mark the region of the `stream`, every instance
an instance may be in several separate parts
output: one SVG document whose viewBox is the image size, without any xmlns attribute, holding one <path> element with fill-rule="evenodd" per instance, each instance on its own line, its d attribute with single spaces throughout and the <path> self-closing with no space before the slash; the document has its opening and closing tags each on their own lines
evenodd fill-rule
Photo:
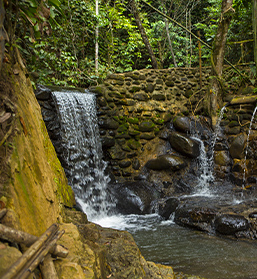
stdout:
<svg viewBox="0 0 257 279">
<path fill-rule="evenodd" d="M 149 215 L 126 215 L 128 216 L 117 215 L 93 221 L 105 227 L 111 227 L 117 229 L 129 231 L 133 236 L 145 260 L 172 266 L 175 272 L 182 272 L 186 274 L 191 274 L 203 277 L 207 279 L 257 279 L 257 267 L 256 263 L 257 257 L 257 245 L 256 241 L 239 241 L 219 237 L 179 226 L 175 224 L 172 220 L 164 221 L 156 214 Z"/>
</svg>

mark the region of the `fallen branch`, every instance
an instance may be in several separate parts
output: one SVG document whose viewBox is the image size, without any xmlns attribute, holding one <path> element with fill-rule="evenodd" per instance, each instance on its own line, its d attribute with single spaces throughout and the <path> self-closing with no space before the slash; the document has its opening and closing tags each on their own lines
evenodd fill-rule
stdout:
<svg viewBox="0 0 257 279">
<path fill-rule="evenodd" d="M 5 215 L 7 213 L 7 209 L 5 208 L 4 208 L 0 210 L 0 219 L 2 219 Z"/>
<path fill-rule="evenodd" d="M 6 133 L 4 137 L 0 143 L 0 148 L 11 134 L 12 132 L 12 126 L 11 126 L 7 133 Z"/>
<path fill-rule="evenodd" d="M 39 251 L 36 252 L 33 256 L 30 261 L 29 260 L 21 271 L 19 275 L 14 278 L 17 279 L 25 279 L 29 277 L 36 268 L 44 259 L 47 255 L 51 249 L 62 236 L 64 234 L 64 230 L 60 232 L 57 232 L 53 237 L 53 238 L 50 237 L 47 241 L 45 245 L 46 246 L 41 247 Z M 52 279 L 52 277 L 47 277 L 50 278 Z M 55 271 L 56 277 L 57 275 Z M 25 251 L 24 255 L 26 253 Z M 6 278 L 1 278 L 4 279 Z"/>
<path fill-rule="evenodd" d="M 28 276 L 29 276 L 34 269 L 32 271 L 32 267 L 35 266 L 31 264 L 35 262 L 35 261 L 43 252 L 42 253 L 42 247 L 45 247 L 49 248 L 46 254 L 43 256 L 47 256 L 46 255 L 52 246 L 49 247 L 49 240 L 52 245 L 53 240 L 53 236 L 54 238 L 58 232 L 59 226 L 56 224 L 54 224 L 48 228 L 45 233 L 43 233 L 33 245 L 14 263 L 3 276 L 2 279 L 14 279 L 28 278 L 23 276 L 25 272 L 26 274 L 29 268 L 29 272 Z M 44 252 L 46 248 L 44 248 L 43 250 Z M 27 267 L 28 263 L 29 263 L 29 267 Z M 41 258 L 40 262 L 43 258 Z M 31 268 L 30 265 L 32 265 L 32 266 Z"/>
<path fill-rule="evenodd" d="M 257 95 L 252 95 L 252 96 L 236 97 L 231 100 L 228 105 L 232 105 L 247 104 L 256 104 L 257 102 Z"/>
<path fill-rule="evenodd" d="M 54 265 L 52 258 L 50 254 L 48 254 L 45 258 L 43 262 L 39 264 L 41 272 L 43 279 L 50 279 L 48 278 L 54 279 L 58 279 L 58 278 Z"/>
<path fill-rule="evenodd" d="M 13 242 L 20 244 L 24 244 L 25 246 L 29 247 L 35 243 L 38 239 L 39 238 L 35 236 L 9 227 L 0 224 L 0 238 L 8 241 Z M 67 248 L 64 247 L 60 245 L 55 245 L 50 251 L 51 254 L 55 257 L 57 257 L 66 258 L 69 252 L 68 252 Z"/>
</svg>

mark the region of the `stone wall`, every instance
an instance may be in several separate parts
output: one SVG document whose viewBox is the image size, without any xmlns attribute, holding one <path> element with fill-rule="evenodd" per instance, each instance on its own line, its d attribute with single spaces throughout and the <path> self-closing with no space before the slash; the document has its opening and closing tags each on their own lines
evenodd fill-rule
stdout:
<svg viewBox="0 0 257 279">
<path fill-rule="evenodd" d="M 103 84 L 89 89 L 98 95 L 99 115 L 99 123 L 103 146 L 107 160 L 110 161 L 111 167 L 114 175 L 117 180 L 127 179 L 132 179 L 140 174 L 140 170 L 145 163 L 147 157 L 150 160 L 151 156 L 145 152 L 146 148 L 151 153 L 153 145 L 150 147 L 147 143 L 156 141 L 161 135 L 163 130 L 171 121 L 176 115 L 187 115 L 192 114 L 203 99 L 208 87 L 209 82 L 210 68 L 204 69 L 202 80 L 203 88 L 200 90 L 200 76 L 198 68 L 188 69 L 181 68 L 177 69 L 155 70 L 143 70 L 121 74 L 113 74 L 109 75 Z M 204 110 L 200 112 L 204 115 Z"/>
<path fill-rule="evenodd" d="M 204 68 L 202 76 L 202 90 L 200 86 L 200 78 L 199 69 L 195 68 L 191 69 L 179 68 L 177 69 L 155 70 L 143 70 L 121 74 L 110 74 L 102 85 L 89 88 L 98 95 L 99 125 L 104 151 L 113 173 L 117 181 L 130 180 L 144 178 L 144 167 L 147 161 L 169 152 L 171 147 L 167 140 L 167 133 L 174 129 L 173 121 L 179 116 L 189 116 L 199 120 L 210 128 L 210 121 L 206 113 L 208 87 L 210 80 L 210 68 Z M 249 125 L 255 106 L 254 102 L 250 104 L 239 104 L 227 107 L 221 122 L 221 129 L 224 133 L 224 137 L 218 137 L 214 157 L 216 164 L 215 168 L 217 175 L 222 179 L 230 177 L 235 184 L 241 185 L 243 180 L 243 169 Z M 236 94 L 244 96 L 253 94 L 254 87 L 242 85 L 229 76 L 225 84 L 226 90 L 224 98 L 227 104 Z M 246 174 L 255 175 L 254 147 L 255 137 L 255 125 L 253 125 L 250 140 L 250 150 L 248 156 L 250 160 L 247 164 L 251 170 Z M 253 182 L 255 178 L 250 178 L 249 183 Z"/>
<path fill-rule="evenodd" d="M 180 133 L 185 136 L 190 132 L 194 133 L 204 129 L 206 134 L 201 134 L 201 138 L 208 149 L 211 145 L 210 139 L 213 133 L 206 110 L 207 105 L 208 87 L 210 80 L 210 68 L 204 68 L 202 76 L 202 88 L 200 88 L 200 78 L 199 69 L 195 68 L 188 69 L 182 68 L 158 70 L 147 69 L 121 74 L 110 74 L 103 84 L 89 88 L 97 95 L 98 112 L 100 131 L 105 158 L 108 163 L 111 176 L 114 182 L 141 180 L 153 181 L 159 189 L 175 184 L 177 180 L 181 181 L 185 173 L 193 166 L 196 160 L 190 155 L 186 155 L 173 146 L 174 136 L 170 141 L 170 136 L 172 132 Z M 215 168 L 216 176 L 221 179 L 229 179 L 236 185 L 241 186 L 246 175 L 246 183 L 249 187 L 256 184 L 257 168 L 255 147 L 257 140 L 256 124 L 252 124 L 252 130 L 249 140 L 249 148 L 246 148 L 248 131 L 253 112 L 256 104 L 252 102 L 247 104 L 237 103 L 227 107 L 220 124 L 222 132 L 217 138 L 214 155 Z M 55 109 L 49 92 L 46 92 L 46 96 L 40 101 L 42 112 L 48 131 L 57 151 L 60 151 L 58 130 L 60 125 L 55 121 L 56 117 L 52 114 Z M 146 166 L 147 162 L 163 155 L 173 155 L 182 158 L 183 163 L 176 158 L 171 157 L 176 163 L 184 166 L 183 168 L 173 167 L 170 173 L 151 170 Z M 226 90 L 224 98 L 227 104 L 235 95 L 244 96 L 253 94 L 254 87 L 242 85 L 237 80 L 228 78 L 225 84 Z M 184 117 L 185 127 L 179 127 L 178 117 Z M 244 160 L 247 151 L 247 161 Z M 172 159 L 165 157 L 166 161 Z M 166 194 L 171 194 L 170 189 Z"/>
</svg>

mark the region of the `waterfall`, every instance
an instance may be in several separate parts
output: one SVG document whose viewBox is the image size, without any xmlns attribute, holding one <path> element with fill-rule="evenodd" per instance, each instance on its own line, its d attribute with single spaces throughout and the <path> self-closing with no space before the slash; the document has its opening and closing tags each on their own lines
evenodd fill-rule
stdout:
<svg viewBox="0 0 257 279">
<path fill-rule="evenodd" d="M 75 193 L 76 200 L 90 220 L 100 215 L 105 216 L 112 210 L 113 205 L 107 192 L 107 187 L 109 180 L 108 175 L 105 175 L 106 164 L 102 158 L 102 149 L 98 125 L 96 107 L 96 99 L 95 95 L 87 91 L 82 93 L 71 91 L 56 91 L 52 93 L 58 113 L 59 120 L 61 125 L 61 134 L 63 151 L 62 158 L 64 162 L 64 169 L 67 175 L 68 181 Z"/>
<path fill-rule="evenodd" d="M 223 118 L 225 110 L 227 105 L 226 105 L 221 108 L 217 122 L 215 126 L 213 137 L 212 144 L 212 158 L 214 154 L 214 148 L 217 140 L 218 134 L 219 136 L 221 134 L 221 130 L 220 125 L 221 121 Z"/>
<path fill-rule="evenodd" d="M 244 164 L 244 168 L 243 179 L 242 188 L 245 188 L 246 178 L 246 168 L 247 170 L 246 163 L 248 151 L 249 140 L 251 131 L 252 125 L 254 121 L 255 116 L 257 109 L 257 105 L 255 108 L 251 119 L 249 128 L 248 133 L 246 145 L 245 152 Z"/>
<path fill-rule="evenodd" d="M 199 173 L 198 178 L 198 185 L 196 190 L 195 195 L 208 196 L 212 195 L 209 186 L 214 180 L 213 171 L 213 165 L 212 161 L 208 158 L 207 153 L 205 149 L 204 142 L 200 139 L 196 137 L 190 137 L 193 139 L 199 142 L 200 144 L 200 154 L 198 158 L 198 169 Z"/>
<path fill-rule="evenodd" d="M 221 110 L 220 111 L 219 115 L 214 131 L 213 135 L 211 140 L 210 149 L 207 154 L 204 144 L 200 137 L 201 137 L 195 130 L 191 129 L 191 134 L 193 134 L 191 138 L 199 142 L 200 146 L 200 154 L 198 158 L 198 185 L 194 194 L 195 195 L 207 196 L 211 196 L 212 192 L 210 188 L 210 184 L 214 182 L 214 177 L 213 173 L 214 167 L 214 150 L 217 139 L 219 135 L 221 135 L 220 123 L 224 115 L 225 110 L 226 106 L 223 106 Z"/>
</svg>

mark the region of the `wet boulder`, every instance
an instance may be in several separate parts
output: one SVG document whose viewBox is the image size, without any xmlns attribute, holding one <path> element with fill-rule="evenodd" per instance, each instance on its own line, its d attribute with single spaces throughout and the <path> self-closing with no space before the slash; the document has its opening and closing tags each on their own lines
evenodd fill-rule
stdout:
<svg viewBox="0 0 257 279">
<path fill-rule="evenodd" d="M 179 204 L 179 200 L 177 198 L 169 197 L 170 198 L 162 199 L 157 203 L 158 213 L 161 216 L 166 220 L 168 220 L 170 218 L 171 214 L 175 212 L 175 210 Z"/>
<path fill-rule="evenodd" d="M 119 213 L 126 214 L 146 214 L 150 213 L 151 205 L 153 201 L 159 198 L 159 191 L 155 190 L 152 184 L 146 181 L 136 181 L 134 182 L 127 182 L 116 184 L 111 187 L 111 193 L 115 196 L 116 200 L 116 208 Z"/>
<path fill-rule="evenodd" d="M 220 151 L 215 151 L 214 154 L 214 160 L 215 164 L 222 166 L 226 166 L 230 164 L 230 157 L 228 152 L 224 150 Z"/>
<path fill-rule="evenodd" d="M 186 204 L 181 206 L 180 206 L 176 209 L 175 213 L 175 217 L 174 221 L 179 225 L 180 225 L 197 229 L 203 231 L 212 232 L 212 223 L 215 217 L 216 217 L 217 211 L 213 208 L 208 207 L 196 206 L 190 204 Z"/>
<path fill-rule="evenodd" d="M 240 159 L 244 158 L 244 149 L 247 139 L 247 137 L 245 133 L 243 133 L 235 137 L 235 138 L 232 143 L 229 150 L 230 152 L 231 157 L 234 159 Z"/>
<path fill-rule="evenodd" d="M 240 215 L 224 214 L 217 217 L 214 222 L 214 226 L 216 231 L 221 234 L 228 235 L 234 235 L 239 232 L 241 231 L 245 231 L 249 229 L 250 225 L 249 226 L 249 221 L 244 217 Z"/>
<path fill-rule="evenodd" d="M 168 139 L 171 145 L 174 149 L 182 154 L 191 158 L 195 158 L 199 156 L 200 154 L 200 143 L 197 141 L 189 138 L 177 132 L 172 132 L 169 137 L 169 139 Z"/>
<path fill-rule="evenodd" d="M 185 133 L 190 131 L 190 128 L 191 124 L 190 126 L 191 121 L 189 117 L 185 117 L 179 116 L 175 118 L 173 122 L 174 128 L 179 131 L 184 132 L 185 132 Z"/>
<path fill-rule="evenodd" d="M 145 166 L 149 169 L 156 170 L 172 170 L 174 171 L 179 170 L 187 166 L 186 162 L 181 158 L 180 157 L 168 154 L 159 156 L 155 159 L 149 160 L 146 164 Z"/>
</svg>

